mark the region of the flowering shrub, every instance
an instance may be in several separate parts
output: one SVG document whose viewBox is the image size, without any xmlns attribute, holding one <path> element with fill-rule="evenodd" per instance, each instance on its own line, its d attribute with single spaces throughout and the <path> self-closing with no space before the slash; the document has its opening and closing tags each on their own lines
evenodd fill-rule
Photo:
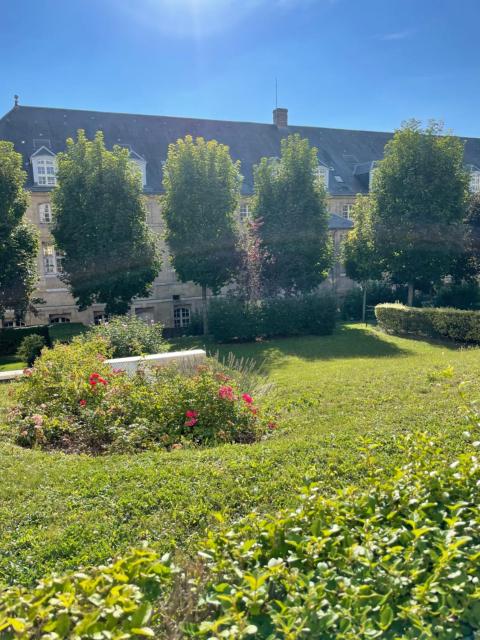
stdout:
<svg viewBox="0 0 480 640">
<path fill-rule="evenodd" d="M 168 350 L 168 345 L 162 336 L 163 326 L 159 323 L 147 323 L 140 319 L 134 316 L 120 316 L 110 318 L 107 322 L 91 328 L 87 336 L 87 340 L 93 335 L 108 340 L 112 348 L 112 357 L 116 358 L 158 353 L 164 352 Z"/>
<path fill-rule="evenodd" d="M 235 380 L 211 365 L 205 365 L 188 374 L 175 368 L 160 368 L 142 371 L 131 377 L 120 370 L 114 371 L 104 362 L 110 348 L 107 342 L 98 336 L 88 341 L 81 338 L 76 339 L 69 345 L 59 344 L 50 350 L 46 350 L 17 386 L 17 404 L 8 417 L 16 432 L 16 440 L 20 445 L 99 453 L 115 451 L 133 451 L 153 447 L 176 448 L 189 445 L 208 445 L 234 442 L 251 443 L 276 426 L 271 420 L 263 416 L 251 395 Z"/>
</svg>

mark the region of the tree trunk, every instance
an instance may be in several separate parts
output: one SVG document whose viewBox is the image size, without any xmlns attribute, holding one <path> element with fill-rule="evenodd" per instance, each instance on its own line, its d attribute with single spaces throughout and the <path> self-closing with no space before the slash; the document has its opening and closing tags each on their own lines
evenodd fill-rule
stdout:
<svg viewBox="0 0 480 640">
<path fill-rule="evenodd" d="M 366 308 L 367 288 L 367 284 L 365 281 L 363 284 L 363 290 L 362 311 L 362 321 L 365 325 L 366 323 Z"/>
<path fill-rule="evenodd" d="M 203 334 L 204 336 L 208 335 L 208 323 L 207 300 L 207 289 L 206 285 L 202 285 L 202 308 L 203 330 Z"/>
<path fill-rule="evenodd" d="M 408 286 L 408 292 L 407 305 L 411 307 L 412 305 L 413 307 L 414 295 L 414 285 L 413 283 L 409 283 Z"/>
</svg>

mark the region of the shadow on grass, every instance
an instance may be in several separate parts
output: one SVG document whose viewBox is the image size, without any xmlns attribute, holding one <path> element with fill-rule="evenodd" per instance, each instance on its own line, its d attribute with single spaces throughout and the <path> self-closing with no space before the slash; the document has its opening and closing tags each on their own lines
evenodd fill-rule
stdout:
<svg viewBox="0 0 480 640">
<path fill-rule="evenodd" d="M 412 351 L 398 346 L 382 335 L 360 325 L 340 325 L 331 336 L 306 336 L 275 339 L 261 342 L 237 344 L 226 344 L 220 345 L 210 342 L 205 343 L 202 338 L 181 340 L 176 341 L 174 346 L 178 349 L 198 347 L 205 348 L 210 356 L 218 353 L 221 358 L 232 352 L 236 357 L 252 358 L 259 362 L 264 362 L 267 367 L 285 358 L 294 357 L 309 361 L 338 359 L 396 357 L 409 355 Z"/>
</svg>

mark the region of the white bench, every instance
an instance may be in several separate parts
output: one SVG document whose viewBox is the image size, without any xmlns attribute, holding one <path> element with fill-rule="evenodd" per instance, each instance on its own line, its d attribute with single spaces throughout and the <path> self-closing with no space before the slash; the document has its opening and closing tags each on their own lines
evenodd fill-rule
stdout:
<svg viewBox="0 0 480 640">
<path fill-rule="evenodd" d="M 206 358 L 206 351 L 199 349 L 193 349 L 195 350 L 171 352 L 156 354 L 151 354 L 144 356 L 135 356 L 123 358 L 118 358 L 106 360 L 112 370 L 120 369 L 125 371 L 130 374 L 135 372 L 139 366 L 154 367 L 168 366 L 173 364 L 177 365 L 181 369 L 189 371 L 195 367 L 204 363 Z M 9 371 L 0 372 L 0 382 L 7 382 L 23 375 L 23 370 L 13 370 Z"/>
</svg>

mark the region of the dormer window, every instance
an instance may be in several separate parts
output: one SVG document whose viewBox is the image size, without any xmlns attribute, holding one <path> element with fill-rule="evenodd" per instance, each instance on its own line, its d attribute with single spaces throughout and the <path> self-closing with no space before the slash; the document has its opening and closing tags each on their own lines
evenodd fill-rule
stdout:
<svg viewBox="0 0 480 640">
<path fill-rule="evenodd" d="M 323 186 L 326 191 L 328 191 L 329 179 L 329 171 L 328 167 L 322 164 L 319 164 L 316 170 L 316 176 L 321 185 Z"/>
<path fill-rule="evenodd" d="M 52 211 L 50 203 L 43 203 L 38 205 L 39 219 L 41 223 L 51 223 L 53 219 L 52 216 Z"/>
<path fill-rule="evenodd" d="M 46 147 L 42 145 L 31 157 L 34 183 L 37 185 L 42 186 L 52 187 L 56 185 L 56 161 L 55 154 Z"/>
<path fill-rule="evenodd" d="M 142 180 L 142 186 L 145 187 L 146 185 L 146 160 L 141 156 L 134 151 L 130 150 L 129 158 L 133 166 L 137 167 L 140 172 Z"/>
<path fill-rule="evenodd" d="M 473 193 L 480 193 L 480 170 L 472 170 L 470 174 L 470 191 Z"/>
</svg>

